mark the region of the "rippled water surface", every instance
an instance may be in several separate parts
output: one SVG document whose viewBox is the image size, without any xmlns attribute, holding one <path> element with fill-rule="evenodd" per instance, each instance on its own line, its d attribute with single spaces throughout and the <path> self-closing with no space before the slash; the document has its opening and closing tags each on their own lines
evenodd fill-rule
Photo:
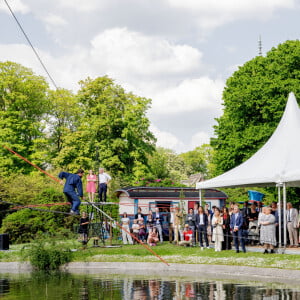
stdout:
<svg viewBox="0 0 300 300">
<path fill-rule="evenodd" d="M 10 275 L 0 274 L 0 299 L 63 299 L 158 299 L 212 299 L 221 300 L 226 299 L 244 300 L 251 299 L 277 300 L 282 299 L 296 300 L 300 299 L 300 286 L 289 286 L 273 283 L 244 283 L 224 281 L 209 281 L 197 280 L 197 278 L 162 278 L 134 276 L 114 275 L 73 275 L 65 273 L 54 273 L 50 274 L 40 273 L 34 273 L 30 275 Z"/>
</svg>

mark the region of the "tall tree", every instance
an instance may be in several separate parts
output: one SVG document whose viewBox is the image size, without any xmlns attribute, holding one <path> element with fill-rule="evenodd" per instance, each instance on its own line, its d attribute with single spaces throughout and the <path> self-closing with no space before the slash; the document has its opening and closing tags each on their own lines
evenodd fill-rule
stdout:
<svg viewBox="0 0 300 300">
<path fill-rule="evenodd" d="M 58 154 L 63 149 L 64 145 L 64 140 L 67 135 L 74 133 L 77 129 L 80 123 L 81 112 L 77 97 L 70 91 L 63 89 L 53 91 L 49 91 L 48 95 L 51 105 L 47 118 L 47 128 L 49 140 L 50 151 L 50 156 L 55 158 Z"/>
<path fill-rule="evenodd" d="M 43 119 L 45 114 L 49 108 L 49 102 L 46 94 L 48 86 L 44 78 L 36 75 L 31 70 L 13 62 L 0 62 L 0 144 L 9 146 L 24 156 L 38 163 L 43 161 L 42 157 L 37 152 L 42 151 L 45 141 L 43 132 L 44 128 Z M 1 173 L 18 172 L 27 172 L 31 170 L 30 166 L 19 159 L 11 155 L 0 146 L 0 156 L 1 154 L 0 167 Z"/>
<path fill-rule="evenodd" d="M 76 131 L 65 136 L 64 142 L 64 146 L 58 155 L 56 159 L 60 166 L 67 165 L 73 168 L 77 166 L 90 167 L 98 160 L 100 165 L 105 167 L 115 174 L 123 173 L 126 176 L 131 176 L 134 171 L 135 166 L 139 164 L 147 164 L 147 153 L 151 153 L 154 149 L 155 138 L 149 130 L 150 122 L 146 116 L 146 112 L 150 104 L 150 100 L 136 96 L 131 93 L 126 93 L 122 87 L 114 83 L 113 80 L 105 76 L 97 78 L 93 80 L 89 78 L 80 82 L 81 88 L 78 93 L 78 99 L 81 111 L 81 116 L 80 123 Z"/>
<path fill-rule="evenodd" d="M 218 125 L 215 126 L 215 132 L 216 138 L 212 139 L 211 143 L 215 151 L 214 161 L 216 165 L 216 175 L 228 170 L 238 165 L 247 159 L 254 153 L 267 141 L 274 131 L 283 113 L 289 92 L 294 92 L 298 100 L 300 100 L 300 40 L 288 41 L 282 44 L 268 52 L 265 57 L 259 56 L 246 63 L 228 79 L 223 93 L 224 107 L 224 113 L 221 117 L 217 119 Z"/>
</svg>

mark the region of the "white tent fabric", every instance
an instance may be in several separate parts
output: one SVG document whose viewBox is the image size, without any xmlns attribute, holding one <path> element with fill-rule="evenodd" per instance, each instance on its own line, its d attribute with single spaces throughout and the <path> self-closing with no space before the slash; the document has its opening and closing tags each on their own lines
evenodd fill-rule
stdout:
<svg viewBox="0 0 300 300">
<path fill-rule="evenodd" d="M 270 138 L 263 147 L 258 150 L 253 156 L 243 163 L 221 175 L 206 181 L 200 182 L 196 184 L 196 189 L 214 188 L 218 187 L 259 186 L 273 186 L 284 183 L 287 186 L 300 186 L 300 110 L 295 97 L 293 93 L 290 93 L 284 113 L 278 126 Z"/>
</svg>

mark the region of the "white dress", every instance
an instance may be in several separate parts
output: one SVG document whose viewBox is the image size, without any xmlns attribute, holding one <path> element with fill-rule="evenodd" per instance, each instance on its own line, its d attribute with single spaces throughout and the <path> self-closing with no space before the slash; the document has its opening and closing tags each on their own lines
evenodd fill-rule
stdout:
<svg viewBox="0 0 300 300">
<path fill-rule="evenodd" d="M 270 214 L 269 215 L 265 214 L 261 214 L 260 213 L 258 222 L 261 227 L 260 228 L 260 243 L 265 244 L 263 243 L 270 244 L 276 246 L 276 234 L 275 219 L 274 215 Z M 270 224 L 265 225 L 261 224 L 261 222 L 267 222 Z"/>
<path fill-rule="evenodd" d="M 213 232 L 212 239 L 215 243 L 223 242 L 224 241 L 223 228 L 222 229 L 223 222 L 223 218 L 221 217 L 217 217 L 213 216 L 212 221 Z M 216 224 L 217 220 L 219 221 L 218 224 Z"/>
</svg>

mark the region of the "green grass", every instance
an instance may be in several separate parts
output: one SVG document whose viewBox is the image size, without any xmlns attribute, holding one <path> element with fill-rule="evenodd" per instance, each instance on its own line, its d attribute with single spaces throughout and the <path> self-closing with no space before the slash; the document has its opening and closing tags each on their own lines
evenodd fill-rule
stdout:
<svg viewBox="0 0 300 300">
<path fill-rule="evenodd" d="M 202 252 L 199 247 L 179 247 L 166 242 L 150 249 L 170 264 L 174 263 L 193 264 L 203 264 L 234 265 L 269 268 L 292 269 L 300 270 L 300 255 L 280 254 L 266 254 L 250 252 L 237 254 L 234 250 L 216 252 L 212 249 L 204 249 Z M 73 253 L 73 261 L 82 262 L 155 262 L 160 263 L 161 261 L 141 245 L 121 245 L 117 248 L 92 247 L 92 241 L 85 249 L 79 242 L 72 240 L 57 241 L 57 247 L 68 248 L 75 250 Z M 13 245 L 9 248 L 13 251 L 0 251 L 0 262 L 9 261 L 22 261 L 24 250 L 30 244 L 24 244 L 20 245 Z"/>
</svg>

